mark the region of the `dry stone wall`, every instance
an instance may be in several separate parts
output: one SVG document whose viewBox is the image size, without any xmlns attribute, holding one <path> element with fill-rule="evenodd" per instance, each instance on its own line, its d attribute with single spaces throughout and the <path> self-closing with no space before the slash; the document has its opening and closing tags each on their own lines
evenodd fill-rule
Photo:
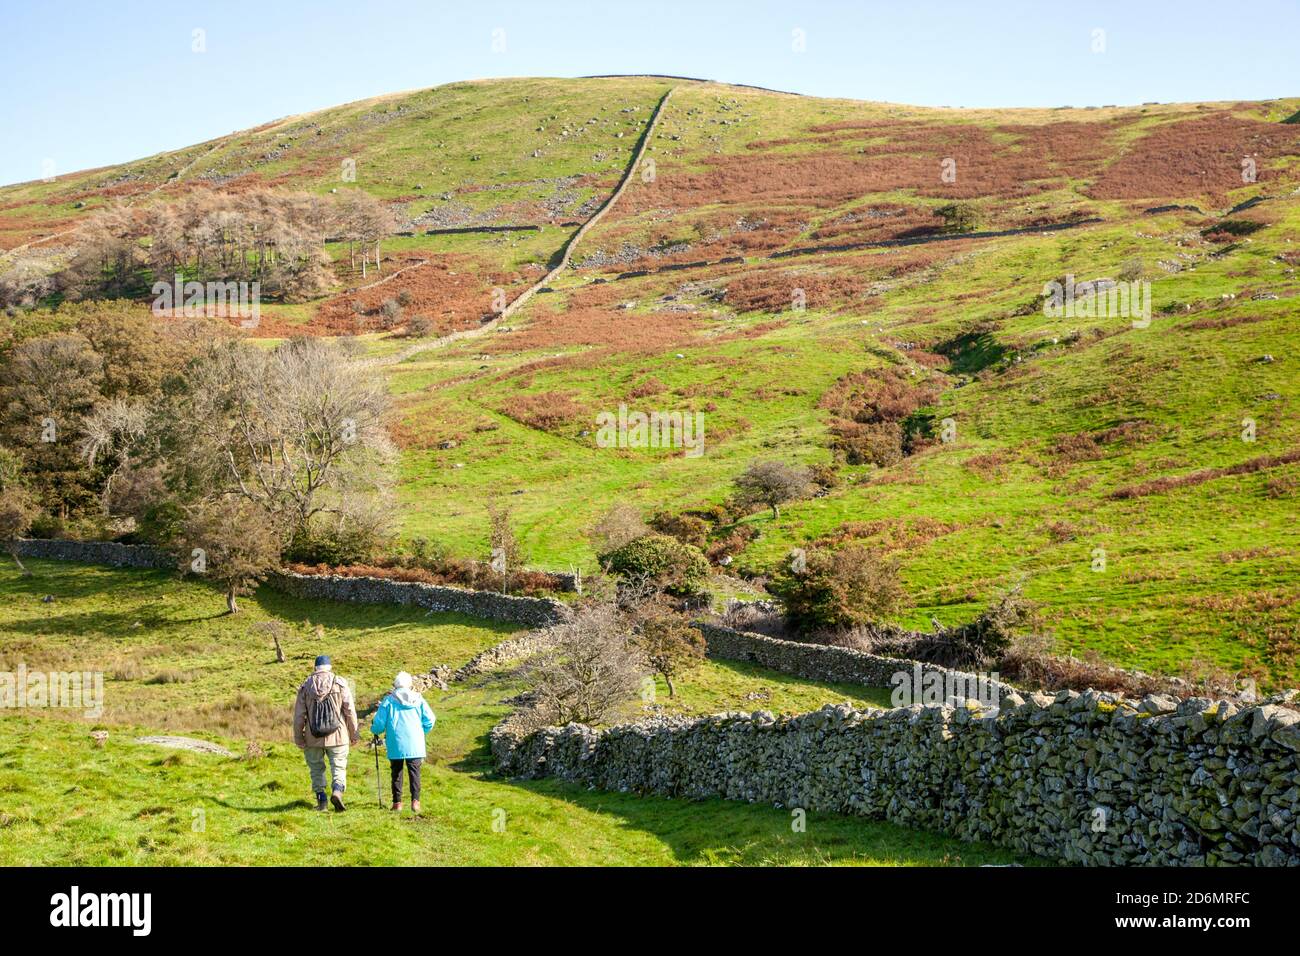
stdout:
<svg viewBox="0 0 1300 956">
<path fill-rule="evenodd" d="M 1097 692 L 1062 691 L 1056 695 L 1006 695 L 997 710 L 916 706 L 885 711 L 860 711 L 844 704 L 789 718 L 762 712 L 693 718 L 660 718 L 602 729 L 575 724 L 536 730 L 521 712 L 496 726 L 489 738 L 497 769 L 514 778 L 554 777 L 588 787 L 692 799 L 715 797 L 810 810 L 854 814 L 948 833 L 1070 863 L 1101 865 L 1300 865 L 1300 713 L 1273 704 L 1240 710 L 1228 701 L 1150 697 L 1136 703 Z"/>
<path fill-rule="evenodd" d="M 848 648 L 783 640 L 703 622 L 695 622 L 694 626 L 704 635 L 710 657 L 756 663 L 774 670 L 812 680 L 840 683 L 854 683 L 874 687 L 890 687 L 895 675 L 902 673 L 908 676 L 910 688 L 914 674 L 922 682 L 929 680 L 942 688 L 978 688 L 990 692 L 984 699 L 995 702 L 1007 693 L 1016 693 L 1016 688 L 989 675 L 978 675 L 922 662 L 879 656 Z"/>
<path fill-rule="evenodd" d="M 58 560 L 119 567 L 176 569 L 177 561 L 164 550 L 147 546 L 122 544 L 117 542 L 60 540 L 56 539 L 28 539 L 15 542 L 19 557 L 38 559 Z"/>
<path fill-rule="evenodd" d="M 520 624 L 533 628 L 549 627 L 565 619 L 569 612 L 565 605 L 555 599 L 527 597 L 414 582 L 404 582 L 372 577 L 352 577 L 333 575 L 305 575 L 284 571 L 269 581 L 277 589 L 303 599 L 322 599 L 362 603 L 410 605 L 437 611 L 455 612 L 477 617 Z"/>
<path fill-rule="evenodd" d="M 412 582 L 404 582 L 372 577 L 349 577 L 334 575 L 305 575 L 283 572 L 270 577 L 268 584 L 295 597 L 365 603 L 381 603 L 417 606 L 436 611 L 446 611 L 537 628 L 549 627 L 565 619 L 569 612 L 564 603 L 548 598 L 535 598 Z M 106 542 L 41 539 L 30 539 L 17 542 L 19 556 L 121 567 L 177 569 L 177 561 L 165 551 L 153 547 Z"/>
</svg>

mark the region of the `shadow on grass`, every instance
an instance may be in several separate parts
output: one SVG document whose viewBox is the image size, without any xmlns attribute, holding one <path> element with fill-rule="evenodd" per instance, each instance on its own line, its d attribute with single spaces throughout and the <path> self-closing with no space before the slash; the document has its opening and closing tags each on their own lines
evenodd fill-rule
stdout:
<svg viewBox="0 0 1300 956">
<path fill-rule="evenodd" d="M 6 593 L 36 597 L 53 596 L 55 601 L 99 596 L 109 589 L 118 592 L 147 594 L 155 591 L 161 583 L 178 581 L 175 574 L 159 570 L 124 569 L 49 560 L 28 559 L 25 563 L 31 573 L 23 576 L 13 564 L 0 565 L 0 577 L 4 580 Z"/>
<path fill-rule="evenodd" d="M 644 831 L 661 840 L 682 863 L 724 863 L 734 865 L 771 865 L 848 863 L 937 866 L 1022 863 L 1033 864 L 1044 862 L 986 844 L 964 843 L 957 838 L 925 830 L 911 829 L 885 821 L 831 813 L 807 813 L 804 832 L 794 832 L 792 812 L 772 806 L 713 798 L 693 800 L 589 790 L 556 780 L 513 781 L 489 777 L 503 785 L 564 802 L 589 812 L 617 818 L 621 827 Z"/>
<path fill-rule="evenodd" d="M 455 625 L 496 632 L 504 636 L 523 630 L 522 625 L 484 619 L 453 612 L 430 612 L 422 607 L 348 602 L 317 598 L 297 598 L 276 590 L 270 586 L 262 586 L 248 602 L 254 603 L 269 615 L 301 623 L 309 622 L 331 629 L 343 630 L 363 628 L 374 629 L 398 625 L 425 627 Z"/>
<path fill-rule="evenodd" d="M 151 631 L 164 630 L 170 627 L 204 622 L 224 615 L 219 614 L 203 617 L 176 619 L 142 609 L 129 609 L 123 613 L 104 610 L 84 612 L 59 612 L 56 604 L 51 604 L 49 613 L 20 620 L 7 622 L 4 626 L 5 631 L 16 634 L 46 635 L 61 634 L 79 636 L 98 633 L 107 636 L 132 632 L 137 624 Z"/>
<path fill-rule="evenodd" d="M 226 809 L 247 813 L 275 813 L 279 814 L 302 810 L 314 810 L 314 803 L 306 798 L 302 798 L 271 806 L 249 806 L 241 805 L 225 799 L 211 798 L 211 802 Z"/>
</svg>

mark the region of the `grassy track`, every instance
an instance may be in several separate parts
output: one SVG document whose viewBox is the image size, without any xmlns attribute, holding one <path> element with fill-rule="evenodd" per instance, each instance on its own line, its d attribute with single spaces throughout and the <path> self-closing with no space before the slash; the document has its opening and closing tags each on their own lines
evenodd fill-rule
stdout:
<svg viewBox="0 0 1300 956">
<path fill-rule="evenodd" d="M 721 801 L 690 802 L 591 792 L 552 781 L 514 783 L 490 775 L 484 737 L 520 686 L 507 674 L 427 696 L 439 719 L 431 738 L 422 817 L 396 819 L 376 808 L 374 766 L 368 750 L 352 751 L 348 814 L 312 813 L 305 766 L 286 734 L 291 695 L 318 651 L 333 654 L 339 672 L 356 680 L 363 708 L 383 691 L 395 670 L 458 663 L 509 634 L 508 628 L 407 609 L 295 601 L 265 590 L 236 618 L 222 614 L 219 595 L 158 573 L 93 568 L 50 562 L 30 562 L 36 574 L 24 579 L 11 567 L 0 569 L 0 670 L 103 669 L 106 681 L 105 712 L 94 720 L 67 711 L 31 710 L 0 715 L 0 865 L 33 864 L 453 864 L 822 864 L 939 865 L 1013 861 L 1007 852 L 882 823 L 824 814 L 809 815 L 806 833 L 792 833 L 788 811 Z M 709 662 L 684 681 L 677 700 L 658 702 L 676 712 L 764 709 L 798 711 L 845 699 L 864 706 L 885 701 L 883 692 L 802 681 L 749 666 Z M 212 739 L 241 755 L 254 740 L 265 755 L 247 760 L 168 750 L 133 742 L 136 736 L 160 731 Z M 293 629 L 285 648 L 290 663 L 277 666 L 265 640 L 252 635 L 252 623 L 280 619 Z M 110 733 L 102 750 L 89 739 L 94 728 Z"/>
</svg>

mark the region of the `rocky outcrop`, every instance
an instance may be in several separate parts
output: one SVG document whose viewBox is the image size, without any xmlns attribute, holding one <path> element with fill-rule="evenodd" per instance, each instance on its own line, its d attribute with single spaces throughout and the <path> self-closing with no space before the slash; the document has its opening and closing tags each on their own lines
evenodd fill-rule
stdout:
<svg viewBox="0 0 1300 956">
<path fill-rule="evenodd" d="M 692 799 L 713 797 L 856 815 L 936 830 L 1070 863 L 1098 865 L 1300 865 L 1300 713 L 1271 704 L 1242 710 L 1226 701 L 1148 697 L 1138 703 L 1095 692 L 1063 691 L 1055 695 L 1005 696 L 999 709 L 919 707 L 863 712 L 844 704 L 789 718 L 762 712 L 693 718 L 660 718 L 602 729 L 579 725 L 535 729 L 525 714 L 515 714 L 492 730 L 489 741 L 499 772 L 514 777 L 555 777 L 588 787 Z"/>
</svg>

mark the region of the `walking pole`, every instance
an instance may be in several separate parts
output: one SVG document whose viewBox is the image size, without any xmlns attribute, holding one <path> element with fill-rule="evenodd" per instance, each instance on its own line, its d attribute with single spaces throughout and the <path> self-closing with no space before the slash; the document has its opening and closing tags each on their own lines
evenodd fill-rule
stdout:
<svg viewBox="0 0 1300 956">
<path fill-rule="evenodd" d="M 374 736 L 371 743 L 375 758 L 376 783 L 378 804 L 380 809 L 384 809 L 382 801 L 382 786 L 379 773 L 379 766 L 378 745 L 379 737 Z"/>
</svg>

